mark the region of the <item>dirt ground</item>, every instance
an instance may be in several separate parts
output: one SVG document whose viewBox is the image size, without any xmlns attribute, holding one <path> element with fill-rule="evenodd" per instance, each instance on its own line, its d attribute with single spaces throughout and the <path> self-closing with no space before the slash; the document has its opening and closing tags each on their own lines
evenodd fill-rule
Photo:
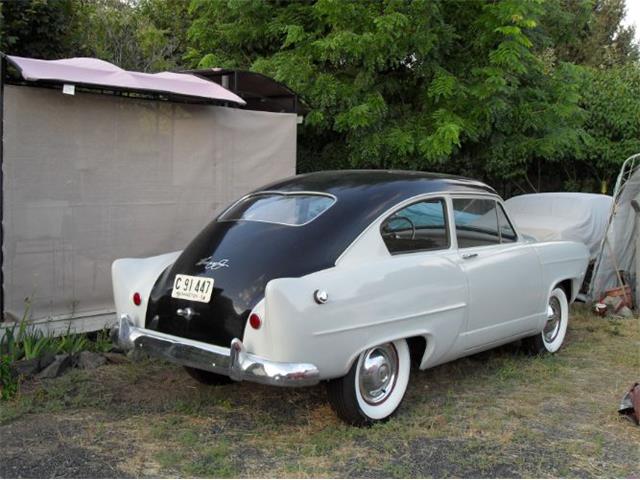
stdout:
<svg viewBox="0 0 640 480">
<path fill-rule="evenodd" d="M 17 399 L 0 404 L 0 477 L 477 477 L 640 477 L 640 429 L 616 413 L 622 393 L 635 381 L 640 381 L 640 322 L 636 320 L 607 321 L 593 317 L 580 308 L 574 309 L 566 346 L 555 356 L 527 357 L 515 344 L 412 375 L 405 402 L 391 421 L 365 430 L 344 426 L 326 404 L 324 386 L 296 390 L 264 387 L 247 383 L 213 387 L 199 385 L 178 367 L 155 361 L 107 365 L 91 372 L 75 371 L 53 380 L 25 383 Z"/>
</svg>

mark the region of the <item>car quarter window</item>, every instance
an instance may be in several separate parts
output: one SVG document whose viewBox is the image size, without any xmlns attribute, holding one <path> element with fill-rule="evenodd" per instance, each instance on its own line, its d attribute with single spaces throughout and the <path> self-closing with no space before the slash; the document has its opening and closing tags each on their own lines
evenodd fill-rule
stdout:
<svg viewBox="0 0 640 480">
<path fill-rule="evenodd" d="M 445 201 L 441 198 L 420 201 L 398 210 L 385 219 L 381 226 L 381 234 L 384 242 L 390 253 L 394 254 L 444 249 L 449 248 L 450 242 Z"/>
<path fill-rule="evenodd" d="M 459 248 L 463 248 L 492 245 L 501 243 L 501 234 L 502 222 L 499 226 L 497 203 L 495 200 L 482 198 L 454 198 L 452 201 L 457 242 Z M 511 228 L 507 219 L 504 217 L 505 222 L 511 231 L 511 235 L 507 230 L 507 236 L 505 240 L 510 237 L 511 241 L 515 241 L 515 234 Z"/>
</svg>

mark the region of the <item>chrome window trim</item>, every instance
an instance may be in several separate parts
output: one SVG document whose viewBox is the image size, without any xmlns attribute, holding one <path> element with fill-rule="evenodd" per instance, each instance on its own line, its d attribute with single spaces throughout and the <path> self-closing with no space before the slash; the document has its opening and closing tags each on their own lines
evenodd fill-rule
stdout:
<svg viewBox="0 0 640 480">
<path fill-rule="evenodd" d="M 245 195 L 226 208 L 216 219 L 217 222 L 252 222 L 295 227 L 302 227 L 311 223 L 321 216 L 335 205 L 338 201 L 337 197 L 331 193 L 312 191 L 290 191 L 268 190 L 264 190 L 260 191 L 254 192 Z M 233 219 L 222 219 L 222 217 L 240 203 L 254 196 L 265 195 L 271 195 L 294 196 L 304 195 L 311 196 L 322 196 L 330 198 L 334 201 L 330 205 L 319 214 L 307 222 L 300 224 L 294 224 L 283 222 L 276 222 L 261 220 Z"/>
</svg>

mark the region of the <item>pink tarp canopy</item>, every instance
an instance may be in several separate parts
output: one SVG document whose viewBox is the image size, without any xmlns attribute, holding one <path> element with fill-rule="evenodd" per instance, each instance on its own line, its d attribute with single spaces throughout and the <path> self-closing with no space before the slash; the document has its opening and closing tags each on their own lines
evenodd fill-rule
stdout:
<svg viewBox="0 0 640 480">
<path fill-rule="evenodd" d="M 244 105 L 246 101 L 220 85 L 189 74 L 183 74 L 168 72 L 153 73 L 155 74 L 126 71 L 108 62 L 93 58 L 75 58 L 55 60 L 43 60 L 12 56 L 6 56 L 7 60 L 17 68 L 24 79 L 28 81 L 46 80 L 72 84 L 115 88 L 127 90 L 165 93 L 234 103 Z"/>
</svg>

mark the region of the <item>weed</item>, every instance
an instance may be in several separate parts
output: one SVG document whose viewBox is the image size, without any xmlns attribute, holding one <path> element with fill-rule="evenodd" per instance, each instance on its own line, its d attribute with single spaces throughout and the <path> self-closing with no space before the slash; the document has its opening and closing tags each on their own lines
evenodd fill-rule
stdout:
<svg viewBox="0 0 640 480">
<path fill-rule="evenodd" d="M 96 352 L 103 353 L 108 352 L 112 350 L 114 346 L 112 341 L 110 337 L 110 333 L 108 329 L 104 328 L 95 334 L 95 338 L 91 344 L 91 349 Z"/>
<path fill-rule="evenodd" d="M 56 339 L 56 351 L 59 353 L 66 353 L 71 355 L 75 355 L 89 348 L 89 341 L 85 335 L 80 335 L 75 333 L 71 333 L 69 325 L 66 333 L 62 336 Z"/>
<path fill-rule="evenodd" d="M 22 338 L 22 347 L 25 359 L 33 359 L 38 358 L 48 352 L 56 351 L 56 345 L 54 340 L 51 336 L 42 334 L 41 332 L 35 331 L 33 333 Z"/>
<path fill-rule="evenodd" d="M 4 355 L 0 355 L 0 399 L 4 400 L 8 400 L 14 396 L 17 393 L 19 384 L 19 379 L 14 374 L 11 368 L 11 357 Z"/>
</svg>

